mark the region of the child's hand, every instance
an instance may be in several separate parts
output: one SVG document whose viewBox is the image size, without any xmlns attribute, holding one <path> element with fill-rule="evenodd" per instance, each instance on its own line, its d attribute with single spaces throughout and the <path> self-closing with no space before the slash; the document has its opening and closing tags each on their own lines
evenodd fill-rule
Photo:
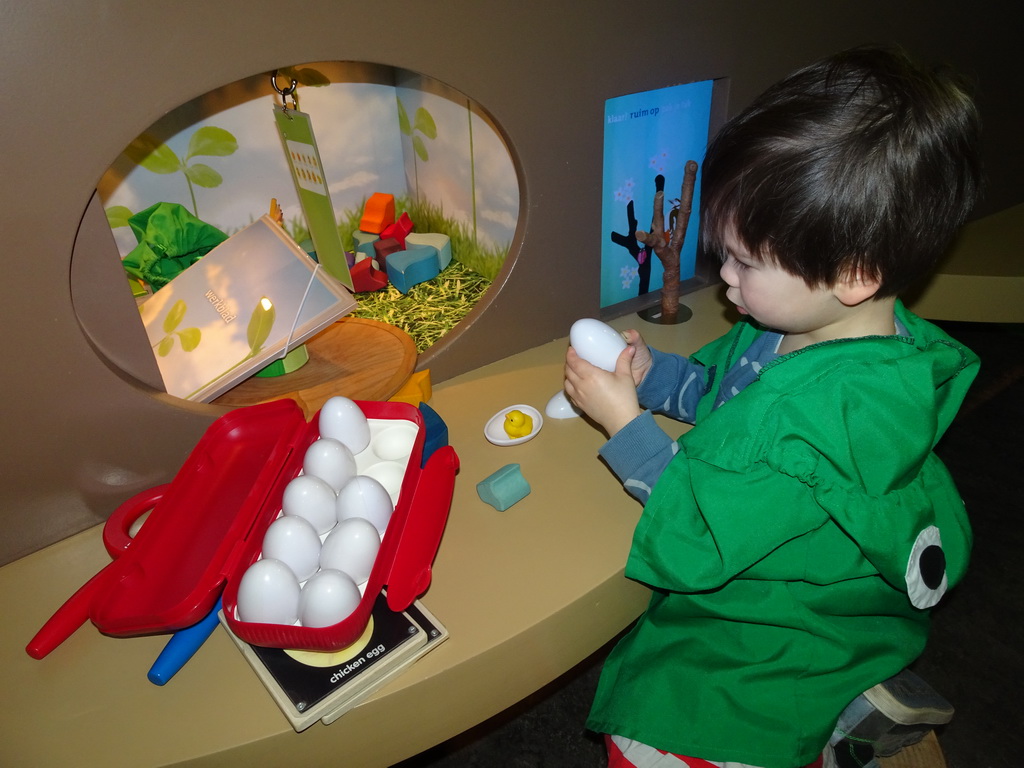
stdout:
<svg viewBox="0 0 1024 768">
<path fill-rule="evenodd" d="M 650 349 L 639 332 L 633 329 L 623 331 L 623 336 L 629 346 L 635 349 L 631 364 L 631 372 L 635 386 L 639 386 L 652 366 L 653 360 Z"/>
<path fill-rule="evenodd" d="M 565 370 L 565 391 L 575 404 L 608 432 L 609 436 L 614 435 L 642 412 L 639 406 L 634 379 L 633 365 L 638 349 L 630 344 L 618 356 L 615 372 L 608 372 L 583 360 L 571 346 L 567 351 Z M 644 350 L 649 357 L 650 353 L 644 344 Z"/>
</svg>

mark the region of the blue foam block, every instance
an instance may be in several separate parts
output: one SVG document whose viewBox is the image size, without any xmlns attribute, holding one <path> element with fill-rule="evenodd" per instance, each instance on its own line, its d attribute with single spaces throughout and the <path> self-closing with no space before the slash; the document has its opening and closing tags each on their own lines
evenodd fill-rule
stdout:
<svg viewBox="0 0 1024 768">
<path fill-rule="evenodd" d="M 521 472 L 519 464 L 510 464 L 503 467 L 477 484 L 477 492 L 481 499 L 495 508 L 499 511 L 504 511 L 530 494 L 531 488 Z"/>
<path fill-rule="evenodd" d="M 365 232 L 359 230 L 355 230 L 352 235 L 356 253 L 362 257 L 375 258 L 376 254 L 374 243 L 380 239 L 379 235 Z"/>
<path fill-rule="evenodd" d="M 406 237 L 405 246 L 408 250 L 414 246 L 428 246 L 436 248 L 438 252 L 438 262 L 441 272 L 451 263 L 452 259 L 451 244 L 449 236 L 441 233 L 411 233 Z"/>
<path fill-rule="evenodd" d="M 419 246 L 409 250 L 399 251 L 388 255 L 385 267 L 390 281 L 401 293 L 405 294 L 415 285 L 435 278 L 440 272 L 437 249 L 429 246 Z"/>
<path fill-rule="evenodd" d="M 421 466 L 425 466 L 429 458 L 436 450 L 449 444 L 448 426 L 435 411 L 425 403 L 421 402 L 418 407 L 424 420 L 425 438 L 422 455 Z"/>
</svg>

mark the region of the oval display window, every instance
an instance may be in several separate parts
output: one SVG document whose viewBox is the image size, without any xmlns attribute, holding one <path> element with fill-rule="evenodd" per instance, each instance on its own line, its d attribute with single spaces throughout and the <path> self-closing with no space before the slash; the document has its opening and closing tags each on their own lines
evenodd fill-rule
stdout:
<svg viewBox="0 0 1024 768">
<path fill-rule="evenodd" d="M 386 66 L 322 61 L 259 75 L 219 88 L 173 110 L 134 140 L 103 175 L 96 192 L 119 255 L 125 284 L 135 299 L 164 390 L 181 399 L 238 406 L 312 386 L 336 395 L 336 382 L 362 355 L 379 373 L 373 391 L 352 393 L 359 399 L 386 399 L 414 368 L 417 356 L 442 343 L 506 270 L 519 218 L 520 180 L 513 157 L 497 126 L 473 100 L 431 78 Z M 111 347 L 102 323 L 91 320 L 102 310 L 81 299 L 82 249 L 76 244 L 71 283 L 79 320 L 100 352 Z M 116 367 L 138 380 L 152 383 L 152 361 L 141 361 L 134 371 L 128 355 L 114 355 Z"/>
</svg>

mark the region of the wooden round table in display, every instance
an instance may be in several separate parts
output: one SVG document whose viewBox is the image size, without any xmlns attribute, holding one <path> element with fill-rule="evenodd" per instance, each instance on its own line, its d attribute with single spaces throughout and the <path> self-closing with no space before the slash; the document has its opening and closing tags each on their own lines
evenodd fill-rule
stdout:
<svg viewBox="0 0 1024 768">
<path fill-rule="evenodd" d="M 308 420 L 332 396 L 340 395 L 355 400 L 387 400 L 399 390 L 414 370 L 418 354 L 412 338 L 402 330 L 390 325 L 369 319 L 348 317 L 340 320 L 305 342 L 309 357 L 308 362 L 296 371 L 276 377 L 251 377 L 214 400 L 215 404 L 232 407 L 246 406 L 287 397 L 298 402 Z"/>
</svg>

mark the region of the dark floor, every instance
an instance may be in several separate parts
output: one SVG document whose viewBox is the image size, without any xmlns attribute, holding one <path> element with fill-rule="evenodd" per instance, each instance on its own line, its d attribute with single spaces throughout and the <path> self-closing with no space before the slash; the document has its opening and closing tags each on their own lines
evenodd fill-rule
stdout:
<svg viewBox="0 0 1024 768">
<path fill-rule="evenodd" d="M 937 449 L 956 479 L 972 519 L 976 539 L 971 564 L 966 578 L 935 612 L 930 645 L 913 668 L 957 708 L 956 716 L 938 735 L 950 768 L 1021 768 L 1024 764 L 1024 708 L 1016 695 L 1024 677 L 1024 511 L 1021 484 L 1024 469 L 1024 328 L 961 323 L 944 323 L 946 330 L 980 354 L 983 368 L 956 421 Z M 604 765 L 604 750 L 599 740 L 583 728 L 603 656 L 603 651 L 530 699 L 460 737 L 398 765 L 394 768 L 598 768 Z"/>
</svg>

